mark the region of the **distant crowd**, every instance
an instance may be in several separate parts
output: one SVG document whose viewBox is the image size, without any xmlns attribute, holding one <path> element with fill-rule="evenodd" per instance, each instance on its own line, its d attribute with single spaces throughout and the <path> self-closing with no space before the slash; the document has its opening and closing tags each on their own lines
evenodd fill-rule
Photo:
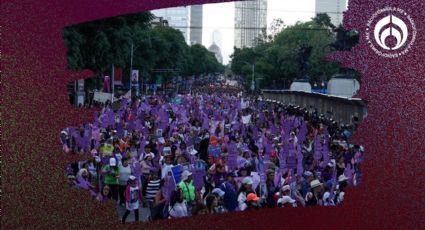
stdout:
<svg viewBox="0 0 425 230">
<path fill-rule="evenodd" d="M 68 185 L 89 191 L 94 199 L 103 202 L 111 200 L 127 209 L 122 218 L 123 224 L 133 211 L 137 222 L 141 206 L 147 208 L 149 219 L 177 218 L 202 214 L 257 210 L 265 208 L 283 208 L 313 206 L 333 206 L 343 202 L 346 186 L 356 186 L 361 180 L 360 166 L 365 151 L 362 146 L 350 144 L 348 141 L 355 129 L 355 124 L 341 124 L 316 112 L 313 108 L 302 108 L 263 100 L 259 97 L 243 96 L 238 88 L 202 87 L 192 91 L 190 95 L 178 95 L 174 97 L 159 95 L 130 100 L 122 99 L 114 111 L 109 103 L 95 115 L 95 122 L 76 128 L 65 128 L 60 137 L 65 152 L 72 154 L 90 154 L 93 159 L 68 165 L 67 171 Z"/>
</svg>

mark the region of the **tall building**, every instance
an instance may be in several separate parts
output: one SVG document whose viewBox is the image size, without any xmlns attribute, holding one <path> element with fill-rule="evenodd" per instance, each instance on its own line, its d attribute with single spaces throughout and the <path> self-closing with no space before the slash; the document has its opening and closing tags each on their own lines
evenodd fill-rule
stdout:
<svg viewBox="0 0 425 230">
<path fill-rule="evenodd" d="M 215 56 L 218 62 L 222 64 L 223 62 L 223 58 L 220 47 L 216 45 L 213 41 L 213 44 L 207 49 L 211 52 L 214 53 Z"/>
<path fill-rule="evenodd" d="M 235 2 L 235 46 L 238 48 L 247 47 L 251 47 L 255 45 L 256 38 L 262 33 L 262 30 L 267 28 L 267 0 L 250 0 L 252 1 Z"/>
<path fill-rule="evenodd" d="M 183 34 L 184 37 L 187 44 L 202 43 L 202 26 L 203 10 L 202 5 L 195 5 L 193 6 L 177 7 L 154 10 L 150 12 L 157 17 L 162 17 L 163 19 L 168 21 L 168 25 L 173 28 L 180 30 Z"/>
<path fill-rule="evenodd" d="M 336 25 L 337 26 L 342 23 L 343 17 L 343 13 L 347 8 L 347 0 L 316 0 L 315 3 L 315 10 L 316 14 L 321 13 L 326 13 L 330 16 L 332 24 Z"/>
<path fill-rule="evenodd" d="M 168 8 L 156 10 L 151 11 L 151 13 L 155 15 L 157 17 L 162 17 L 163 19 L 168 21 L 168 25 L 173 28 L 177 29 L 181 31 L 187 43 L 190 44 L 190 7 L 174 7 L 172 8 Z"/>
<path fill-rule="evenodd" d="M 222 37 L 220 31 L 216 30 L 214 32 L 213 30 L 212 38 L 213 42 L 211 46 L 208 49 L 209 51 L 214 53 L 216 58 L 218 62 L 222 64 L 223 62 L 223 56 L 221 51 L 222 41 Z"/>
<path fill-rule="evenodd" d="M 203 5 L 192 5 L 194 6 L 190 6 L 190 43 L 193 44 L 202 44 L 202 36 L 203 16 Z"/>
</svg>

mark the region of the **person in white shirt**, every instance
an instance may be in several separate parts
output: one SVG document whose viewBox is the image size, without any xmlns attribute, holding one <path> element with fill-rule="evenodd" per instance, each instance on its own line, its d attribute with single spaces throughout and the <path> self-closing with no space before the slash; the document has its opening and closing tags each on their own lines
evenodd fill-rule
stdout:
<svg viewBox="0 0 425 230">
<path fill-rule="evenodd" d="M 169 207 L 169 218 L 179 218 L 188 216 L 188 213 L 186 201 L 183 198 L 182 194 L 181 189 L 178 188 L 177 190 L 173 191 L 173 193 L 171 195 Z"/>
<path fill-rule="evenodd" d="M 118 177 L 119 183 L 119 189 L 120 201 L 120 205 L 124 206 L 125 204 L 125 195 L 124 197 L 125 190 L 127 186 L 127 183 L 131 174 L 131 168 L 129 164 L 129 162 L 127 158 L 123 158 L 121 162 L 118 167 L 119 171 L 119 179 Z"/>
<path fill-rule="evenodd" d="M 240 211 L 244 211 L 248 206 L 247 205 L 247 195 L 250 193 L 255 193 L 252 189 L 252 187 L 253 181 L 251 177 L 245 177 L 242 182 L 242 185 L 239 191 L 238 196 L 238 203 L 239 209 Z"/>
</svg>

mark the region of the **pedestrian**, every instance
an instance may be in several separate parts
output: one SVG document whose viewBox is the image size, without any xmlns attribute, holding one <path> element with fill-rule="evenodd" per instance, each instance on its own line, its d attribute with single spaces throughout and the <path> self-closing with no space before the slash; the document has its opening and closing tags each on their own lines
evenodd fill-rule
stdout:
<svg viewBox="0 0 425 230">
<path fill-rule="evenodd" d="M 96 196 L 96 200 L 103 202 L 109 200 L 110 192 L 110 187 L 108 185 L 104 185 L 100 193 Z"/>
<path fill-rule="evenodd" d="M 170 198 L 169 211 L 169 219 L 175 218 L 179 218 L 188 216 L 187 204 L 184 198 L 183 199 L 182 190 L 179 188 L 177 188 L 177 189 L 173 191 Z"/>
<path fill-rule="evenodd" d="M 246 198 L 246 204 L 247 208 L 243 210 L 246 211 L 259 210 L 260 208 L 260 198 L 254 193 L 249 193 Z"/>
<path fill-rule="evenodd" d="M 130 176 L 129 178 L 129 182 L 125 192 L 126 206 L 126 211 L 123 216 L 122 221 L 123 225 L 131 211 L 134 211 L 135 219 L 137 221 L 139 221 L 139 203 L 142 199 L 142 195 L 140 187 L 137 184 L 136 178 L 134 176 Z"/>
<path fill-rule="evenodd" d="M 130 166 L 127 158 L 123 158 L 120 164 L 119 165 L 119 190 L 120 204 L 121 206 L 125 206 L 125 198 L 124 194 L 128 183 L 127 183 L 131 174 L 131 168 Z"/>
<path fill-rule="evenodd" d="M 195 189 L 194 185 L 193 187 L 192 173 L 187 170 L 184 170 L 182 174 L 182 180 L 178 185 L 182 192 L 182 195 L 184 199 L 187 203 L 189 212 L 190 212 L 191 208 L 194 207 L 196 198 Z"/>
<path fill-rule="evenodd" d="M 224 206 L 227 210 L 231 212 L 235 210 L 238 206 L 237 195 L 237 188 L 238 190 L 236 183 L 234 179 L 235 175 L 235 172 L 231 172 L 227 174 L 227 180 L 221 184 L 219 188 L 224 192 L 223 200 Z"/>
<path fill-rule="evenodd" d="M 118 182 L 119 174 L 119 170 L 117 164 L 116 159 L 111 157 L 109 160 L 109 164 L 104 166 L 102 169 L 102 173 L 104 174 L 104 184 L 109 186 L 111 191 L 109 199 L 110 198 L 111 198 L 116 201 L 118 201 L 118 192 L 119 180 Z"/>
<path fill-rule="evenodd" d="M 206 197 L 206 206 L 208 210 L 209 215 L 210 214 L 212 214 L 216 213 L 216 209 L 218 206 L 218 200 L 216 196 L 212 194 L 211 194 Z"/>
<path fill-rule="evenodd" d="M 238 200 L 237 198 L 239 209 L 240 211 L 244 211 L 248 206 L 247 205 L 247 195 L 250 193 L 254 193 L 254 190 L 253 192 L 252 187 L 253 181 L 251 177 L 245 177 L 242 182 L 242 185 L 238 193 Z"/>
</svg>

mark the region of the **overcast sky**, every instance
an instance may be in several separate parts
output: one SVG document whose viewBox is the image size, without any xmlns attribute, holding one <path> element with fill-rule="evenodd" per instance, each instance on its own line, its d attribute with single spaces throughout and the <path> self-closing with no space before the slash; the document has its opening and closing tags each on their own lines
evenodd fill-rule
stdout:
<svg viewBox="0 0 425 230">
<path fill-rule="evenodd" d="M 233 51 L 234 39 L 234 7 L 235 3 L 233 2 L 225 3 L 205 4 L 203 10 L 203 45 L 208 48 L 212 43 L 213 35 L 214 30 L 219 32 L 214 34 L 215 40 L 222 50 L 223 59 L 225 64 L 227 64 Z M 315 14 L 315 0 L 268 0 L 268 13 L 267 20 L 269 26 L 273 19 L 280 18 L 283 20 L 285 25 L 291 25 L 299 21 L 303 22 L 311 19 Z"/>
</svg>

